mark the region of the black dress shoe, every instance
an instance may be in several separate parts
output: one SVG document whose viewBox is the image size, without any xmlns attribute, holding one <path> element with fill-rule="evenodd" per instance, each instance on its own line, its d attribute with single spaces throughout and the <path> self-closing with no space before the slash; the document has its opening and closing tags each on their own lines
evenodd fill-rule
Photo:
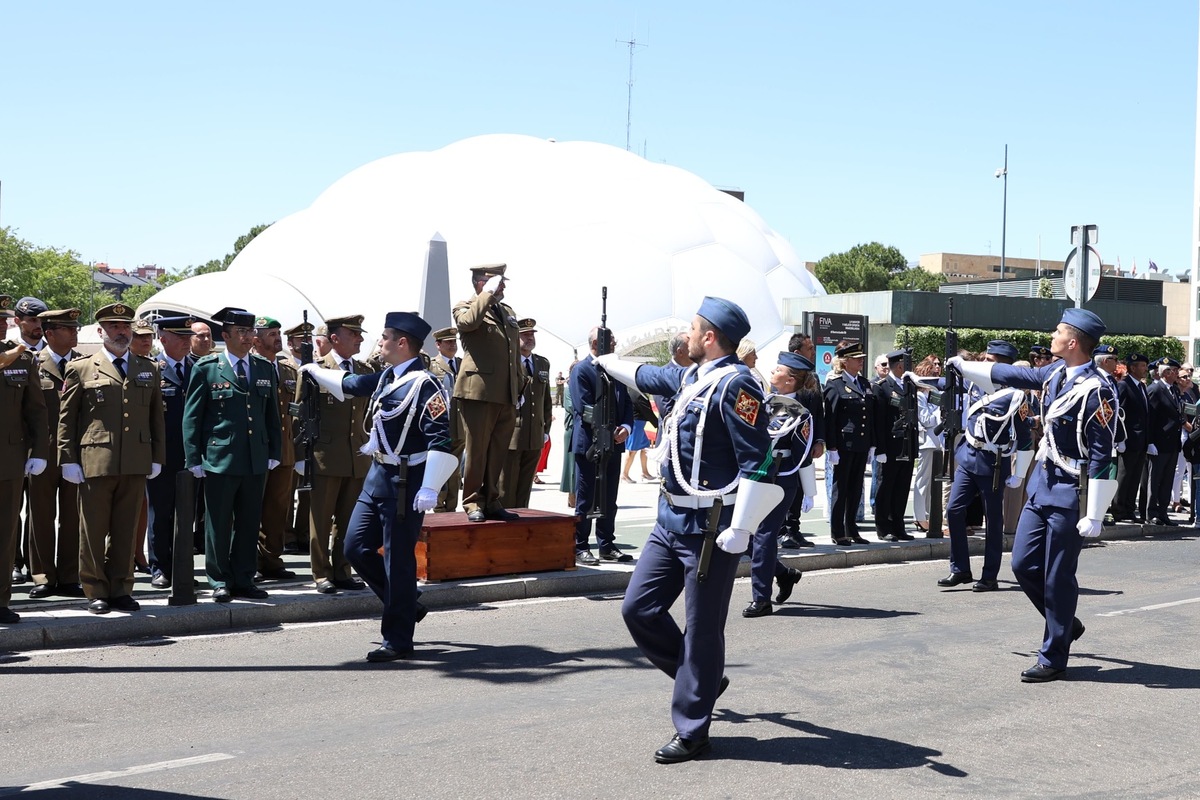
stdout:
<svg viewBox="0 0 1200 800">
<path fill-rule="evenodd" d="M 333 579 L 332 582 L 335 587 L 342 590 L 355 591 L 365 589 L 367 585 L 362 580 L 352 577 L 344 579 Z"/>
<path fill-rule="evenodd" d="M 259 600 L 269 598 L 269 593 L 252 585 L 251 587 L 236 587 L 230 590 L 230 594 L 234 597 Z"/>
<path fill-rule="evenodd" d="M 17 624 L 20 620 L 20 616 L 7 607 L 0 607 L 0 624 Z"/>
<path fill-rule="evenodd" d="M 467 517 L 469 522 L 484 522 L 487 518 L 483 510 L 477 509 L 468 513 Z"/>
<path fill-rule="evenodd" d="M 337 589 L 333 582 L 327 579 L 316 582 L 315 588 L 317 592 L 324 594 L 333 594 L 337 593 Z"/>
<path fill-rule="evenodd" d="M 80 584 L 76 583 L 70 584 L 58 584 L 56 592 L 59 596 L 77 598 L 83 598 L 85 595 Z"/>
<path fill-rule="evenodd" d="M 595 566 L 599 564 L 599 561 L 593 553 L 589 550 L 577 550 L 575 556 L 576 564 L 580 566 Z"/>
<path fill-rule="evenodd" d="M 718 692 L 717 697 L 720 698 L 725 692 L 728 688 L 730 684 L 730 679 L 726 676 L 722 676 L 721 680 L 719 684 Z"/>
<path fill-rule="evenodd" d="M 1048 682 L 1062 678 L 1065 674 L 1065 669 L 1056 669 L 1048 665 L 1039 664 L 1022 672 L 1021 677 L 1022 682 Z"/>
<path fill-rule="evenodd" d="M 691 740 L 683 739 L 677 733 L 669 743 L 655 752 L 654 757 L 657 763 L 679 763 L 691 760 L 706 752 L 710 749 L 710 742 L 709 738 Z"/>
<path fill-rule="evenodd" d="M 1084 635 L 1086 629 L 1084 624 L 1077 618 L 1073 618 L 1073 622 L 1072 641 L 1076 641 Z"/>
<path fill-rule="evenodd" d="M 840 539 L 836 538 L 832 540 L 836 546 L 847 547 L 853 546 L 854 542 L 848 538 L 842 538 Z"/>
<path fill-rule="evenodd" d="M 796 584 L 802 579 L 803 574 L 800 570 L 793 568 L 788 568 L 787 572 L 776 576 L 776 584 L 780 587 L 774 602 L 783 603 L 790 597 Z"/>
<path fill-rule="evenodd" d="M 803 548 L 808 548 L 815 547 L 814 543 L 806 539 L 804 536 L 798 534 L 794 537 L 798 547 Z"/>
<path fill-rule="evenodd" d="M 156 588 L 170 588 L 172 582 L 166 576 L 160 573 L 151 579 L 151 585 Z"/>
<path fill-rule="evenodd" d="M 951 587 L 962 584 L 973 582 L 972 572 L 956 573 L 951 572 L 948 576 L 937 581 L 938 585 L 944 587 Z"/>
<path fill-rule="evenodd" d="M 798 549 L 802 546 L 792 534 L 787 533 L 780 536 L 778 542 L 778 547 L 784 549 Z"/>
<path fill-rule="evenodd" d="M 93 614 L 107 614 L 110 610 L 110 606 L 108 601 L 104 599 L 95 599 L 90 602 L 88 606 L 88 611 Z"/>
<path fill-rule="evenodd" d="M 851 541 L 855 544 L 869 544 L 868 540 L 857 535 L 853 535 L 855 536 L 850 537 Z"/>
<path fill-rule="evenodd" d="M 20 567 L 13 567 L 11 575 L 11 583 L 14 585 L 18 585 L 27 581 L 22 570 Z"/>
<path fill-rule="evenodd" d="M 139 611 L 141 608 L 140 604 L 129 595 L 124 595 L 115 597 L 109 599 L 109 606 L 113 609 L 125 612 Z"/>
<path fill-rule="evenodd" d="M 773 614 L 773 609 L 772 604 L 768 601 L 752 601 L 742 612 L 742 616 L 748 618 L 764 617 Z"/>
<path fill-rule="evenodd" d="M 971 588 L 973 592 L 982 592 L 995 591 L 999 589 L 998 581 L 994 579 L 981 579 L 973 584 Z"/>
<path fill-rule="evenodd" d="M 369 662 L 388 662 L 408 658 L 413 655 L 413 649 L 398 650 L 385 646 L 381 647 L 368 653 L 366 657 Z"/>
<path fill-rule="evenodd" d="M 421 622 L 428 614 L 428 608 L 423 605 L 420 601 L 417 601 L 415 605 L 414 616 L 414 621 L 417 623 Z"/>
<path fill-rule="evenodd" d="M 633 561 L 633 557 L 614 547 L 610 549 L 601 548 L 599 552 L 599 560 L 609 562 L 627 563 Z"/>
<path fill-rule="evenodd" d="M 910 541 L 915 540 L 916 537 L 910 534 L 905 531 L 902 531 L 893 535 L 902 541 Z"/>
<path fill-rule="evenodd" d="M 507 510 L 501 507 L 497 507 L 484 511 L 485 518 L 490 520 L 505 521 L 515 521 L 520 519 L 519 514 Z"/>
<path fill-rule="evenodd" d="M 39 584 L 31 588 L 28 596 L 33 599 L 38 599 L 51 596 L 57 593 L 57 585 L 51 584 Z"/>
<path fill-rule="evenodd" d="M 214 590 L 213 595 L 214 601 L 218 603 L 228 603 L 233 599 L 229 589 L 224 587 L 221 587 Z"/>
</svg>

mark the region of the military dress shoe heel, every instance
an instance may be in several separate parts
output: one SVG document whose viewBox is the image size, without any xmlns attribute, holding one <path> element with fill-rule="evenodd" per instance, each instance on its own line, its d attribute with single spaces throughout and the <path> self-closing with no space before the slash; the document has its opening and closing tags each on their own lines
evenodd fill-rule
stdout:
<svg viewBox="0 0 1200 800">
<path fill-rule="evenodd" d="M 413 648 L 399 650 L 386 646 L 381 647 L 369 652 L 366 657 L 367 661 L 374 663 L 387 662 L 409 658 L 413 655 Z"/>
<path fill-rule="evenodd" d="M 937 586 L 950 587 L 973 582 L 974 580 L 971 572 L 955 573 L 951 572 L 948 576 L 937 581 Z"/>
<path fill-rule="evenodd" d="M 1040 663 L 1031 668 L 1021 672 L 1021 682 L 1033 683 L 1046 682 L 1057 680 L 1065 676 L 1065 669 L 1058 669 Z"/>
<path fill-rule="evenodd" d="M 486 519 L 501 521 L 515 521 L 520 519 L 519 514 L 507 510 L 501 507 L 488 510 L 484 512 Z"/>
<path fill-rule="evenodd" d="M 776 576 L 776 582 L 779 588 L 775 602 L 782 603 L 789 599 L 795 586 L 803 578 L 803 572 L 794 568 L 788 568 L 786 573 Z"/>
<path fill-rule="evenodd" d="M 38 599 L 48 597 L 57 593 L 57 586 L 52 584 L 40 584 L 31 588 L 28 596 L 33 599 Z"/>
<path fill-rule="evenodd" d="M 1086 629 L 1084 624 L 1077 618 L 1073 618 L 1073 622 L 1072 641 L 1078 641 L 1084 634 Z"/>
<path fill-rule="evenodd" d="M 467 518 L 469 522 L 484 522 L 487 518 L 483 510 L 478 509 L 468 513 Z"/>
<path fill-rule="evenodd" d="M 773 609 L 772 604 L 768 601 L 752 601 L 742 612 L 742 616 L 746 618 L 754 618 L 767 616 L 773 614 Z"/>
<path fill-rule="evenodd" d="M 780 536 L 778 540 L 778 547 L 784 549 L 798 549 L 802 546 L 793 534 L 788 533 Z"/>
<path fill-rule="evenodd" d="M 83 598 L 85 595 L 81 585 L 76 582 L 71 584 L 58 584 L 56 592 L 60 597 Z"/>
<path fill-rule="evenodd" d="M 214 590 L 213 595 L 213 600 L 218 603 L 229 603 L 233 598 L 228 588 L 221 587 Z"/>
<path fill-rule="evenodd" d="M 26 582 L 26 579 L 22 570 L 20 567 L 13 567 L 11 574 L 11 583 L 14 585 L 18 585 Z"/>
<path fill-rule="evenodd" d="M 99 615 L 110 613 L 110 606 L 108 601 L 104 599 L 95 599 L 90 602 L 88 606 L 88 610 L 90 613 Z"/>
<path fill-rule="evenodd" d="M 140 604 L 129 595 L 125 595 L 114 597 L 109 599 L 109 604 L 110 608 L 120 611 L 127 612 L 139 611 L 141 608 Z"/>
<path fill-rule="evenodd" d="M 597 566 L 600 562 L 590 550 L 584 550 L 582 551 L 576 551 L 575 560 L 577 565 L 582 566 Z"/>
<path fill-rule="evenodd" d="M 810 548 L 815 547 L 815 544 L 801 535 L 797 534 L 795 537 L 795 540 L 798 547 L 803 548 Z"/>
<path fill-rule="evenodd" d="M 849 538 L 855 544 L 869 544 L 868 540 L 857 535 L 855 535 Z"/>
<path fill-rule="evenodd" d="M 414 622 L 419 623 L 428 615 L 428 608 L 419 601 L 417 601 L 415 605 L 414 614 Z"/>
<path fill-rule="evenodd" d="M 314 587 L 318 593 L 327 594 L 337 594 L 337 588 L 332 581 L 326 579 L 317 582 Z"/>
<path fill-rule="evenodd" d="M 332 580 L 333 585 L 339 589 L 353 591 L 361 590 L 366 588 L 366 583 L 356 578 L 351 577 L 344 579 L 336 579 Z"/>
<path fill-rule="evenodd" d="M 854 544 L 852 540 L 847 538 L 834 538 L 833 541 L 836 546 L 845 547 L 850 547 Z"/>
<path fill-rule="evenodd" d="M 610 549 L 601 548 L 599 552 L 599 559 L 608 562 L 627 563 L 633 561 L 632 556 L 614 547 Z"/>
<path fill-rule="evenodd" d="M 913 541 L 916 537 L 910 534 L 905 531 L 901 531 L 901 532 L 894 534 L 899 540 L 904 541 Z"/>
<path fill-rule="evenodd" d="M 152 578 L 151 585 L 156 588 L 171 588 L 171 580 L 161 573 Z"/>
<path fill-rule="evenodd" d="M 264 590 L 252 586 L 243 588 L 233 588 L 230 592 L 233 597 L 259 600 L 268 598 L 269 594 Z"/>
<path fill-rule="evenodd" d="M 17 624 L 20 620 L 20 616 L 7 607 L 0 607 L 0 624 Z"/>
<path fill-rule="evenodd" d="M 691 760 L 710 750 L 710 742 L 708 738 L 689 740 L 681 738 L 677 733 L 669 743 L 655 752 L 654 757 L 656 762 L 665 764 L 674 763 L 679 763 Z"/>
<path fill-rule="evenodd" d="M 995 591 L 999 589 L 998 581 L 994 579 L 981 579 L 973 584 L 971 588 L 973 592 L 982 592 Z"/>
</svg>

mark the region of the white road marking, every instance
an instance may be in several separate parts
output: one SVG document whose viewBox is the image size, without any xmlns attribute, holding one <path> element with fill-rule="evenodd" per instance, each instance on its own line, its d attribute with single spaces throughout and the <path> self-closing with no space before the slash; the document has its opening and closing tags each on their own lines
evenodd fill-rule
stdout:
<svg viewBox="0 0 1200 800">
<path fill-rule="evenodd" d="M 123 769 L 85 774 L 31 784 L 24 787 L 0 790 L 0 796 L 42 790 L 58 788 L 71 784 L 90 784 L 138 775 L 192 766 L 196 766 L 236 758 L 233 754 L 213 753 L 205 755 L 135 766 Z"/>
<path fill-rule="evenodd" d="M 1140 607 L 1139 608 L 1125 609 L 1097 614 L 1096 616 L 1103 617 L 1113 617 L 1137 613 L 1146 611 L 1150 611 L 1200 602 L 1200 597 Z"/>
</svg>

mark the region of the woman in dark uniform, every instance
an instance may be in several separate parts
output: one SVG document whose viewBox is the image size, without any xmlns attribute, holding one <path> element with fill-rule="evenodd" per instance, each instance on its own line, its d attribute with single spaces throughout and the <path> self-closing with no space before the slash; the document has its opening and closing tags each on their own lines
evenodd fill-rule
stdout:
<svg viewBox="0 0 1200 800">
<path fill-rule="evenodd" d="M 865 470 L 874 449 L 872 429 L 874 402 L 869 383 L 861 374 L 865 354 L 859 342 L 848 342 L 835 349 L 835 375 L 831 375 L 824 388 L 825 409 L 826 469 L 833 468 L 833 484 L 830 520 L 832 537 L 835 544 L 842 546 L 868 543 L 858 533 L 856 515 L 863 490 Z"/>
</svg>

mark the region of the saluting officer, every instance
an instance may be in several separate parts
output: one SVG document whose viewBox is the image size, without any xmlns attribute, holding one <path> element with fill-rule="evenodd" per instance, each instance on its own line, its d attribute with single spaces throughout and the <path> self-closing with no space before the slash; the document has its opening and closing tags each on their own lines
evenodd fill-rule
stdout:
<svg viewBox="0 0 1200 800">
<path fill-rule="evenodd" d="M 907 351 L 897 350 L 887 353 L 887 371 L 874 385 L 875 400 L 874 437 L 877 449 L 876 461 L 880 474 L 874 503 L 876 511 L 876 535 L 882 541 L 907 541 L 916 538 L 905 530 L 904 521 L 914 466 L 918 451 L 919 422 L 915 420 L 906 430 L 902 422 L 909 391 L 917 390 L 905 384 L 903 364 Z"/>
<path fill-rule="evenodd" d="M 998 577 L 1003 551 L 1003 487 L 1017 488 L 1023 483 L 1034 458 L 1029 419 L 1030 414 L 1024 391 L 1014 388 L 1002 388 L 989 393 L 974 383 L 967 383 L 962 437 L 955 452 L 956 468 L 946 510 L 946 518 L 950 535 L 950 575 L 937 581 L 939 586 L 950 587 L 972 581 L 966 520 L 968 507 L 978 495 L 982 499 L 985 516 L 985 555 L 981 579 L 971 587 L 976 592 L 998 590 Z M 991 340 L 981 361 L 1008 365 L 1016 361 L 1017 349 L 1004 340 Z M 1014 453 L 1016 468 L 1012 467 Z"/>
<path fill-rule="evenodd" d="M 534 479 L 542 449 L 549 436 L 553 420 L 553 402 L 550 389 L 549 360 L 533 351 L 536 346 L 536 320 L 527 318 L 519 321 L 519 332 L 522 369 L 525 376 L 522 394 L 516 413 L 516 422 L 509 445 L 508 455 L 501 474 L 500 485 L 503 505 L 507 508 L 528 508 Z"/>
<path fill-rule="evenodd" d="M 204 477 L 203 489 L 206 507 L 205 538 L 206 573 L 216 602 L 228 602 L 234 597 L 262 599 L 269 595 L 253 584 L 266 474 L 279 466 L 281 451 L 279 410 L 275 370 L 271 362 L 250 353 L 256 316 L 242 309 L 226 307 L 212 317 L 219 324 L 226 351 L 201 358 L 195 363 L 189 380 L 183 420 L 185 463 L 196 478 Z"/>
<path fill-rule="evenodd" d="M 37 357 L 40 382 L 47 412 L 48 469 L 28 479 L 28 511 L 30 526 L 29 560 L 34 584 L 28 595 L 35 599 L 53 596 L 84 597 L 79 577 L 79 523 L 78 492 L 75 485 L 63 479 L 58 458 L 58 419 L 66 365 L 81 355 L 73 349 L 78 343 L 80 309 L 46 310 L 39 315 L 46 344 Z"/>
<path fill-rule="evenodd" d="M 761 386 L 750 370 L 736 359 L 736 346 L 751 328 L 743 309 L 728 300 L 706 296 L 691 324 L 688 355 L 696 362 L 691 368 L 657 367 L 621 360 L 614 354 L 598 356 L 597 363 L 613 377 L 648 394 L 670 395 L 676 399 L 663 427 L 668 456 L 663 466 L 664 482 L 656 524 L 637 563 L 622 606 L 622 614 L 636 644 L 649 661 L 675 680 L 671 714 L 677 734 L 654 754 L 659 763 L 685 762 L 709 750 L 711 716 L 716 700 L 729 683 L 724 677 L 724 630 L 738 561 L 764 518 L 782 500 L 783 490 L 767 481 L 771 446 Z M 673 619 L 669 609 L 681 593 L 685 594 L 684 631 Z M 719 520 L 711 520 L 714 503 L 722 503 Z M 707 420 L 701 437 L 698 430 L 701 419 Z M 707 566 L 702 563 L 706 553 L 712 553 Z"/>
<path fill-rule="evenodd" d="M 458 347 L 458 330 L 452 326 L 434 331 L 433 335 L 438 353 L 430 358 L 428 370 L 442 382 L 445 393 L 450 397 L 449 414 L 449 422 L 453 453 L 456 458 L 461 460 L 465 444 L 464 437 L 460 427 L 458 408 L 458 401 L 454 396 L 455 383 L 463 360 L 457 355 Z M 437 506 L 432 510 L 436 512 L 457 512 L 461 486 L 461 471 L 455 471 L 445 483 L 440 494 Z"/>
<path fill-rule="evenodd" d="M 1126 358 L 1127 373 L 1118 386 L 1118 399 L 1123 415 L 1126 438 L 1119 456 L 1117 480 L 1118 490 L 1111 510 L 1116 522 L 1134 520 L 1137 509 L 1137 498 L 1146 458 L 1149 405 L 1145 380 L 1149 366 L 1149 358 L 1142 353 L 1130 353 Z"/>
<path fill-rule="evenodd" d="M 857 526 L 857 512 L 862 496 L 866 466 L 874 454 L 874 396 L 867 381 L 861 374 L 865 354 L 859 342 L 847 342 L 835 350 L 835 371 L 827 380 L 824 392 L 826 430 L 826 465 L 834 467 L 830 519 L 833 542 L 840 546 L 868 543 L 859 534 Z"/>
<path fill-rule="evenodd" d="M 766 409 L 770 416 L 768 425 L 772 450 L 771 480 L 784 490 L 783 500 L 772 510 L 755 532 L 751 545 L 751 602 L 742 612 L 743 617 L 754 618 L 770 615 L 774 611 L 770 600 L 772 577 L 779 585 L 776 602 L 784 603 L 804 573 L 778 562 L 779 533 L 798 493 L 802 498 L 799 509 L 801 514 L 811 511 L 817 489 L 812 453 L 817 437 L 817 422 L 811 412 L 798 398 L 798 392 L 814 369 L 813 362 L 801 355 L 790 352 L 780 352 L 769 380 L 773 391 L 766 399 Z"/>
<path fill-rule="evenodd" d="M 252 352 L 272 364 L 276 375 L 278 413 L 280 421 L 280 468 L 268 472 L 264 490 L 258 547 L 256 580 L 286 580 L 296 578 L 296 573 L 285 568 L 282 558 L 284 540 L 291 511 L 295 473 L 293 469 L 296 460 L 289 406 L 298 386 L 297 369 L 286 354 L 281 353 L 281 323 L 271 317 L 261 316 L 256 318 Z"/>
<path fill-rule="evenodd" d="M 102 307 L 95 314 L 103 347 L 96 353 L 67 363 L 59 421 L 59 459 L 65 480 L 78 484 L 81 519 L 80 576 L 91 614 L 105 614 L 111 610 L 136 611 L 141 607 L 132 597 L 136 536 L 147 480 L 158 476 L 166 459 L 165 426 L 158 364 L 131 352 L 133 309 L 119 302 Z"/>
<path fill-rule="evenodd" d="M 391 312 L 386 315 L 379 348 L 387 368 L 381 373 L 359 375 L 307 365 L 300 370 L 312 374 L 324 390 L 339 403 L 348 396 L 369 397 L 368 419 L 371 431 L 366 450 L 373 462 L 353 513 L 345 541 L 346 556 L 384 604 L 381 626 L 382 645 L 367 654 L 367 661 L 384 662 L 412 656 L 414 629 L 424 611 L 417 601 L 415 546 L 425 512 L 434 508 L 441 485 L 460 465 L 451 453 L 447 402 L 439 381 L 424 369 L 418 353 L 431 327 L 414 312 Z"/>
<path fill-rule="evenodd" d="M 44 399 L 39 384 L 34 356 L 23 346 L 0 341 L 0 374 L 4 375 L 0 389 L 0 508 L 0 624 L 15 624 L 21 618 L 9 608 L 16 533 L 19 529 L 22 490 L 26 476 L 41 474 L 47 467 L 49 441 L 45 433 L 48 424 Z M 0 337 L 6 332 L 11 305 L 11 297 L 0 294 Z"/>
<path fill-rule="evenodd" d="M 997 386 L 1043 389 L 1045 434 L 1028 487 L 1029 498 L 1019 520 L 1012 553 L 1012 567 L 1019 584 L 1046 621 L 1037 664 L 1021 673 L 1022 682 L 1048 682 L 1064 676 L 1072 642 L 1084 634 L 1084 626 L 1075 616 L 1078 600 L 1076 572 L 1083 537 L 1099 536 L 1103 517 L 1116 490 L 1113 438 L 1115 426 L 1114 395 L 1109 383 L 1099 375 L 1090 356 L 1106 328 L 1099 317 L 1086 309 L 1067 308 L 1051 339 L 1051 352 L 1063 360 L 1035 369 L 983 362 L 964 362 L 956 356 L 947 363 L 958 367 L 966 379 L 991 392 Z"/>
</svg>

